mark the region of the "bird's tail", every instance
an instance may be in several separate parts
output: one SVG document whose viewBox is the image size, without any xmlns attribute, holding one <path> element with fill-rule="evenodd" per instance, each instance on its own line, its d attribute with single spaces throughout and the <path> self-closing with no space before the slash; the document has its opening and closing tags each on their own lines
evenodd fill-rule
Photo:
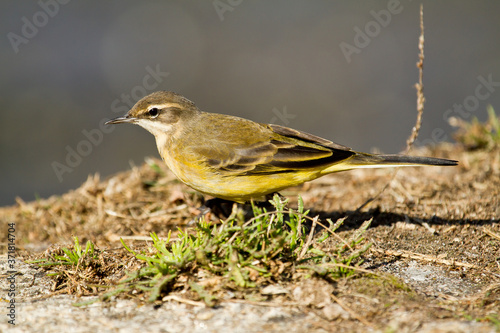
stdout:
<svg viewBox="0 0 500 333">
<path fill-rule="evenodd" d="M 356 152 L 353 156 L 337 164 L 331 166 L 325 170 L 328 173 L 354 169 L 363 168 L 378 168 L 391 167 L 414 166 L 428 165 L 439 166 L 453 166 L 458 164 L 458 161 L 439 158 L 401 155 L 381 155 L 362 153 Z"/>
</svg>

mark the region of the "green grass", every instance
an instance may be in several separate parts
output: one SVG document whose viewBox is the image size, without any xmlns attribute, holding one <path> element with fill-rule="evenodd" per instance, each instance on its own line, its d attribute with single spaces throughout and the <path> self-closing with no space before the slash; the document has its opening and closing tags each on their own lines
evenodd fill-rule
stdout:
<svg viewBox="0 0 500 333">
<path fill-rule="evenodd" d="M 240 297 L 248 297 L 252 291 L 272 283 L 284 284 L 315 275 L 330 281 L 351 275 L 358 271 L 365 271 L 356 267 L 362 263 L 362 254 L 368 250 L 371 244 L 365 241 L 364 235 L 372 220 L 366 221 L 346 239 L 340 238 L 336 232 L 345 219 L 334 221 L 327 219 L 328 226 L 324 226 L 317 217 L 310 218 L 299 196 L 297 210 L 287 208 L 288 201 L 275 194 L 269 211 L 252 204 L 253 217 L 246 222 L 242 211 L 235 203 L 231 216 L 216 226 L 202 219 L 192 229 L 178 230 L 175 240 L 170 232 L 164 240 L 152 232 L 150 246 L 134 252 L 122 239 L 122 244 L 127 251 L 142 263 L 142 267 L 130 273 L 114 286 L 109 286 L 109 277 L 115 274 L 116 260 L 109 260 L 109 255 L 98 249 L 89 241 L 82 247 L 76 236 L 71 250 L 64 247 L 47 252 L 44 258 L 33 262 L 49 270 L 48 275 L 56 279 L 56 290 L 65 290 L 69 293 L 94 294 L 103 289 L 109 290 L 97 299 L 78 305 L 89 304 L 97 300 L 106 300 L 116 295 L 135 297 L 153 302 L 174 291 L 184 290 L 194 298 L 201 300 L 209 306 L 216 306 L 221 290 L 231 290 L 239 293 Z M 208 279 L 217 279 L 217 287 L 204 285 Z"/>
<path fill-rule="evenodd" d="M 90 259 L 97 259 L 97 255 L 94 244 L 90 241 L 87 241 L 86 245 L 84 250 L 80 245 L 78 237 L 74 237 L 73 251 L 65 247 L 61 248 L 64 255 L 53 254 L 48 258 L 44 258 L 37 260 L 31 261 L 28 263 L 34 263 L 40 266 L 58 266 L 62 265 L 75 266 L 79 266 L 84 269 L 89 258 Z"/>
<path fill-rule="evenodd" d="M 166 239 L 160 239 L 155 233 L 151 234 L 152 247 L 139 253 L 134 251 L 122 240 L 123 246 L 138 259 L 144 262 L 145 266 L 139 270 L 132 273 L 113 290 L 103 295 L 100 299 L 105 300 L 112 296 L 124 293 L 143 293 L 150 303 L 171 292 L 174 285 L 178 280 L 188 281 L 186 288 L 197 294 L 208 306 L 216 305 L 216 297 L 197 282 L 202 271 L 204 277 L 211 276 L 220 278 L 223 285 L 236 289 L 254 288 L 263 283 L 291 281 L 294 271 L 304 271 L 329 279 L 349 276 L 355 272 L 355 264 L 362 263 L 361 256 L 372 245 L 364 241 L 363 235 L 371 221 L 366 222 L 347 240 L 332 240 L 334 233 L 343 223 L 343 218 L 335 222 L 328 220 L 329 227 L 315 236 L 312 232 L 307 231 L 306 224 L 311 228 L 320 224 L 317 218 L 310 218 L 299 197 L 298 210 L 286 209 L 287 201 L 276 195 L 270 202 L 274 208 L 271 212 L 253 205 L 254 218 L 244 222 L 241 211 L 234 209 L 230 217 L 217 225 L 212 225 L 202 218 L 193 230 L 179 230 L 177 239 L 173 240 L 170 232 Z M 292 269 L 276 274 L 273 269 L 277 262 L 288 264 Z M 337 243 L 332 248 L 331 243 Z"/>
<path fill-rule="evenodd" d="M 101 284 L 100 277 L 106 275 L 104 266 L 100 259 L 103 252 L 97 249 L 91 241 L 87 241 L 85 248 L 81 247 L 78 237 L 74 237 L 74 243 L 71 250 L 65 247 L 60 248 L 58 247 L 45 252 L 45 258 L 32 261 L 28 263 L 34 263 L 47 270 L 47 276 L 52 277 L 54 281 L 53 291 L 64 292 L 69 294 L 84 295 L 92 295 L 100 288 L 106 288 L 106 284 Z"/>
</svg>

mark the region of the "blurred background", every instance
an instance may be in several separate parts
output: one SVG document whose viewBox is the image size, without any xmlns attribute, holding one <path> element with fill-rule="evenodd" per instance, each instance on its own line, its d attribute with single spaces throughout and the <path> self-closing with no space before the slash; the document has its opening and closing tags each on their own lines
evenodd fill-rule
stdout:
<svg viewBox="0 0 500 333">
<path fill-rule="evenodd" d="M 91 174 L 98 172 L 104 177 L 143 163 L 145 157 L 158 156 L 153 136 L 138 126 L 126 125 L 107 127 L 102 122 L 125 113 L 136 100 L 155 90 L 173 90 L 192 100 L 203 110 L 240 116 L 260 122 L 281 124 L 315 134 L 358 150 L 369 151 L 375 148 L 387 153 L 397 153 L 403 149 L 416 117 L 414 84 L 418 78 L 417 69 L 420 1 L 252 1 L 230 0 L 193 1 L 90 1 L 40 0 L 40 1 L 0 1 L 0 67 L 0 205 L 14 204 L 16 195 L 26 201 L 61 193 L 79 186 Z M 425 39 L 425 64 L 424 79 L 426 102 L 419 144 L 428 144 L 452 140 L 447 119 L 452 116 L 468 119 L 473 116 L 485 121 L 488 103 L 500 110 L 500 42 L 500 1 L 449 1 L 424 1 Z"/>
</svg>

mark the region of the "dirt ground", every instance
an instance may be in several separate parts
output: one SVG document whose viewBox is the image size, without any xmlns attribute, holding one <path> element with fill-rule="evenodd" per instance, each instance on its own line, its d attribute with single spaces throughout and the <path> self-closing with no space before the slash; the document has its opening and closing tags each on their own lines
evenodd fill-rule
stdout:
<svg viewBox="0 0 500 333">
<path fill-rule="evenodd" d="M 78 236 L 81 244 L 91 239 L 102 251 L 103 277 L 97 284 L 112 284 L 139 265 L 136 259 L 123 249 L 119 241 L 120 237 L 136 249 L 144 248 L 152 231 L 163 237 L 171 230 L 188 227 L 202 201 L 200 195 L 178 182 L 160 160 L 150 159 L 143 165 L 103 180 L 98 175 L 92 176 L 79 188 L 64 195 L 27 203 L 18 198 L 16 206 L 0 208 L 2 253 L 6 253 L 8 223 L 15 223 L 17 269 L 16 326 L 9 325 L 3 314 L 0 324 L 0 331 L 61 331 L 71 329 L 78 332 L 96 331 L 132 332 L 146 329 L 151 332 L 216 331 L 247 332 L 273 331 L 278 332 L 353 332 L 369 331 L 394 332 L 500 332 L 500 149 L 466 151 L 459 145 L 443 144 L 436 147 L 416 150 L 412 154 L 455 159 L 461 161 L 458 167 L 436 167 L 402 168 L 396 171 L 385 169 L 360 170 L 330 175 L 280 193 L 294 201 L 301 194 L 311 217 L 319 214 L 321 221 L 347 216 L 346 224 L 336 233 L 346 239 L 366 220 L 374 218 L 365 238 L 374 244 L 365 255 L 361 267 L 374 274 L 356 274 L 348 278 L 329 281 L 315 277 L 258 288 L 258 296 L 242 297 L 227 289 L 218 307 L 210 308 L 182 293 L 173 293 L 157 303 L 149 304 L 136 300 L 117 298 L 105 303 L 98 302 L 86 307 L 75 307 L 70 304 L 96 294 L 77 285 L 61 287 L 41 269 L 21 261 L 40 257 L 62 245 L 73 244 L 72 236 Z M 7 276 L 7 257 L 0 257 L 3 277 Z M 7 279 L 2 279 L 2 290 L 8 291 Z M 47 326 L 40 330 L 39 322 Z"/>
</svg>

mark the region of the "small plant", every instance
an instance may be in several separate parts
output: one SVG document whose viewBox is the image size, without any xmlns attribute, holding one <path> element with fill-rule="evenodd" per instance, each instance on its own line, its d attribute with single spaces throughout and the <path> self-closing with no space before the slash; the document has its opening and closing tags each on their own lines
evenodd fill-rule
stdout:
<svg viewBox="0 0 500 333">
<path fill-rule="evenodd" d="M 78 237 L 75 236 L 74 239 L 73 251 L 65 247 L 60 248 L 64 255 L 53 253 L 50 257 L 32 261 L 31 263 L 35 263 L 41 266 L 56 266 L 61 265 L 80 266 L 81 268 L 85 268 L 86 259 L 97 259 L 94 244 L 89 240 L 86 244 L 84 251 L 79 242 Z"/>
<path fill-rule="evenodd" d="M 458 129 L 454 136 L 456 140 L 464 145 L 468 150 L 481 149 L 491 149 L 500 146 L 500 119 L 496 114 L 492 106 L 490 104 L 487 108 L 488 118 L 486 122 L 482 123 L 475 117 L 469 122 L 454 117 L 450 119 L 450 124 Z"/>
<path fill-rule="evenodd" d="M 74 243 L 72 248 L 58 247 L 46 251 L 44 258 L 28 262 L 36 264 L 48 271 L 47 275 L 54 279 L 53 291 L 64 292 L 81 296 L 84 295 L 92 295 L 97 293 L 98 288 L 107 286 L 106 276 L 110 275 L 109 272 L 113 271 L 117 265 L 116 264 L 106 263 L 102 252 L 96 248 L 92 241 L 87 241 L 85 248 L 80 245 L 78 237 L 74 237 Z"/>
<path fill-rule="evenodd" d="M 318 218 L 307 217 L 308 211 L 304 211 L 303 201 L 299 197 L 297 210 L 287 209 L 288 200 L 276 195 L 270 202 L 274 210 L 270 211 L 252 204 L 254 217 L 245 222 L 235 204 L 232 215 L 219 225 L 212 225 L 202 218 L 192 232 L 179 230 L 177 240 L 172 240 L 170 232 L 166 239 L 161 239 L 155 234 L 151 233 L 152 247 L 139 253 L 132 250 L 122 241 L 123 246 L 138 259 L 144 262 L 145 267 L 131 274 L 113 290 L 103 295 L 101 300 L 125 292 L 145 292 L 149 301 L 154 301 L 178 287 L 178 281 L 188 281 L 183 287 L 188 289 L 210 306 L 215 306 L 215 296 L 206 288 L 202 287 L 202 281 L 208 277 L 220 279 L 220 285 L 227 286 L 234 290 L 257 287 L 259 285 L 277 282 L 290 281 L 298 270 L 302 270 L 315 273 L 328 279 L 351 275 L 355 269 L 354 263 L 361 263 L 360 257 L 369 248 L 370 244 L 363 244 L 363 234 L 371 221 L 365 222 L 357 232 L 347 241 L 342 240 L 332 247 L 329 241 L 344 220 L 340 220 L 335 223 L 329 220 L 330 228 L 325 229 L 317 238 L 313 236 L 319 223 Z M 290 269 L 280 271 L 275 268 L 281 265 Z M 310 225 L 308 233 L 306 225 Z"/>
</svg>

